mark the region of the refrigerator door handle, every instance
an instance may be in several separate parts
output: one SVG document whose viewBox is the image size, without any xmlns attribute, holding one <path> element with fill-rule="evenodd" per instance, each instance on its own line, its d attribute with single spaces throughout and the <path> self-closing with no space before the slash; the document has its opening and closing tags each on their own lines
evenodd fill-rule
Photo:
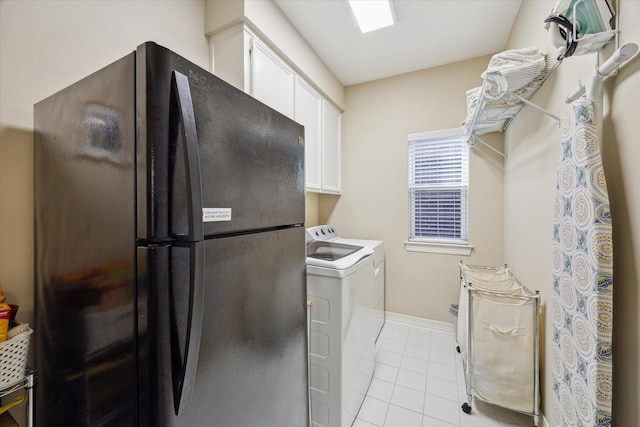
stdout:
<svg viewBox="0 0 640 427">
<path fill-rule="evenodd" d="M 205 277 L 205 240 L 189 244 L 189 261 L 190 267 L 189 282 L 189 305 L 185 339 L 184 354 L 181 349 L 176 317 L 177 313 L 173 313 L 171 329 L 171 349 L 174 408 L 176 415 L 180 415 L 190 404 L 194 393 L 201 340 L 203 316 Z M 175 306 L 171 306 L 170 310 L 175 310 Z"/>
<path fill-rule="evenodd" d="M 188 78 L 183 74 L 177 71 L 173 71 L 172 76 L 172 91 L 178 103 L 179 118 L 181 124 L 183 141 L 187 190 L 188 226 L 188 235 L 181 238 L 192 242 L 201 240 L 204 238 L 202 188 L 197 134 L 196 130 L 195 117 Z"/>
</svg>

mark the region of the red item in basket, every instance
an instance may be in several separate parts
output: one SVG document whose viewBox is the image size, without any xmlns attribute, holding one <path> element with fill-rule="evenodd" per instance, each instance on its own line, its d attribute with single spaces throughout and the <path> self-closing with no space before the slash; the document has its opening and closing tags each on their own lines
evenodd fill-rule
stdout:
<svg viewBox="0 0 640 427">
<path fill-rule="evenodd" d="M 19 305 L 15 304 L 9 304 L 9 305 L 11 309 L 10 321 L 9 328 L 12 328 L 14 325 L 15 327 L 15 320 L 17 312 L 19 308 Z"/>
<path fill-rule="evenodd" d="M 0 303 L 0 342 L 3 342 L 7 340 L 7 332 L 8 332 L 11 315 L 11 308 L 8 304 L 4 303 Z"/>
</svg>

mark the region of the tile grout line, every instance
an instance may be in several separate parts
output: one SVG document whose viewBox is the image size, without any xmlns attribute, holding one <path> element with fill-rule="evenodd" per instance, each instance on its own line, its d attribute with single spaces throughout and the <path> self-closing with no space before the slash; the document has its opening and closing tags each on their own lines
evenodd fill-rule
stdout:
<svg viewBox="0 0 640 427">
<path fill-rule="evenodd" d="M 439 416 L 425 413 L 426 403 L 428 396 L 433 396 L 459 405 L 460 401 L 459 388 L 465 386 L 459 382 L 458 355 L 455 351 L 455 339 L 451 343 L 451 353 L 443 348 L 448 344 L 449 339 L 439 339 L 440 331 L 436 334 L 429 332 L 428 335 L 427 345 L 425 348 L 427 369 L 425 374 L 409 369 L 403 368 L 403 363 L 406 357 L 422 360 L 422 358 L 411 354 L 407 354 L 407 346 L 412 345 L 422 347 L 415 338 L 411 338 L 414 329 L 423 330 L 420 328 L 407 327 L 406 331 L 397 331 L 394 334 L 393 329 L 388 330 L 381 338 L 386 341 L 392 341 L 397 344 L 387 346 L 379 349 L 400 356 L 399 362 L 400 366 L 396 366 L 381 362 L 376 363 L 395 369 L 394 381 L 392 383 L 380 377 L 376 377 L 377 380 L 392 385 L 391 394 L 389 398 L 389 402 L 377 398 L 367 393 L 367 397 L 381 402 L 387 405 L 381 427 L 384 427 L 391 410 L 391 405 L 421 416 L 424 424 L 425 417 L 436 419 L 445 423 L 450 424 L 448 417 L 444 419 Z M 422 407 L 422 413 L 404 406 L 395 405 L 392 401 L 398 385 L 412 391 L 418 392 L 423 396 Z M 427 392 L 430 377 L 434 380 L 442 381 L 450 383 L 455 387 L 457 397 L 454 401 L 448 397 L 444 397 Z M 418 390 L 403 384 L 398 384 L 401 370 L 418 375 L 424 375 L 424 391 Z M 438 363 L 451 368 L 454 378 L 454 382 L 449 378 L 442 378 L 438 376 L 429 375 L 431 362 Z M 443 363 L 449 361 L 446 357 L 438 356 L 439 360 L 431 360 L 433 349 L 444 354 L 450 353 L 453 364 L 447 363 Z M 492 422 L 495 422 L 495 426 L 507 426 L 494 409 L 493 416 L 490 416 Z M 463 424 L 459 413 L 457 413 L 458 422 L 450 425 L 455 427 L 459 427 Z M 438 348 L 433 348 L 434 337 L 436 341 L 443 341 L 445 344 L 437 344 Z M 391 347 L 398 349 L 401 344 L 402 353 L 387 349 Z M 422 339 L 422 344 L 426 341 Z M 412 339 L 411 343 L 408 341 Z"/>
</svg>

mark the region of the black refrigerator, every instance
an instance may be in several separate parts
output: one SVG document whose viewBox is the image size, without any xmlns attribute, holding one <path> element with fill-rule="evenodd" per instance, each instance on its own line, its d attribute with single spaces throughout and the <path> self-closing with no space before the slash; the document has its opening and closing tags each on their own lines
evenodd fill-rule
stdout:
<svg viewBox="0 0 640 427">
<path fill-rule="evenodd" d="M 37 427 L 62 426 L 296 427 L 309 425 L 305 254 L 304 151 L 303 127 L 167 49 L 149 41 L 125 57 L 35 105 L 35 350 L 37 377 L 35 407 Z"/>
</svg>

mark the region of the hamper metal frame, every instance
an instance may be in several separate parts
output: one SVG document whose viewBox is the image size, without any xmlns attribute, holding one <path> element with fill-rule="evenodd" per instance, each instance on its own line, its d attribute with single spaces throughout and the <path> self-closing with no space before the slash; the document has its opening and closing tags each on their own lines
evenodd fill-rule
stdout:
<svg viewBox="0 0 640 427">
<path fill-rule="evenodd" d="M 539 330 L 540 308 L 540 296 L 539 291 L 532 291 L 525 287 L 511 272 L 507 272 L 524 294 L 510 294 L 490 291 L 474 287 L 472 282 L 468 281 L 464 273 L 465 267 L 477 270 L 496 271 L 503 267 L 495 267 L 464 264 L 461 260 L 459 264 L 460 272 L 460 279 L 467 297 L 466 318 L 466 354 L 462 353 L 467 401 L 462 406 L 462 410 L 467 414 L 471 413 L 473 398 L 473 353 L 474 349 L 473 328 L 473 292 L 487 296 L 530 302 L 534 303 L 534 312 L 533 367 L 533 412 L 523 411 L 498 402 L 489 402 L 491 403 L 512 410 L 532 416 L 535 427 L 539 426 L 540 411 L 539 359 Z M 483 400 L 480 396 L 475 398 Z"/>
</svg>

